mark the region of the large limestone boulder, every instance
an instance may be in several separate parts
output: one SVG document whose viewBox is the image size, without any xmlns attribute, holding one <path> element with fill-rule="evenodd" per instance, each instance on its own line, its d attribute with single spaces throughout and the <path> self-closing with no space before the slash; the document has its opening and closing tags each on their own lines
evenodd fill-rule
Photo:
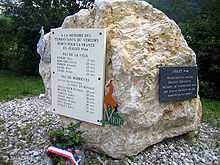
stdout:
<svg viewBox="0 0 220 165">
<path fill-rule="evenodd" d="M 63 23 L 62 28 L 107 28 L 106 75 L 106 81 L 113 78 L 115 90 L 114 94 L 118 101 L 119 107 L 119 111 L 123 114 L 125 122 L 121 127 L 111 126 L 98 126 L 83 122 L 80 129 L 84 131 L 84 136 L 87 141 L 87 147 L 94 150 L 104 152 L 110 156 L 117 158 L 134 155 L 151 145 L 159 142 L 166 138 L 169 138 L 183 134 L 196 129 L 200 121 L 202 112 L 200 99 L 196 98 L 179 102 L 159 103 L 159 66 L 196 66 L 196 56 L 192 49 L 190 49 L 181 33 L 180 29 L 174 21 L 170 19 L 162 12 L 154 8 L 146 2 L 134 0 L 98 0 L 93 10 L 83 10 L 72 16 L 67 17 Z M 50 97 L 50 60 L 47 58 L 42 58 L 40 65 L 40 72 L 44 81 L 47 91 L 47 96 Z M 50 58 L 50 39 L 50 33 L 44 36 L 45 43 L 45 56 Z M 63 121 L 67 123 L 75 120 L 64 117 L 62 117 Z"/>
</svg>

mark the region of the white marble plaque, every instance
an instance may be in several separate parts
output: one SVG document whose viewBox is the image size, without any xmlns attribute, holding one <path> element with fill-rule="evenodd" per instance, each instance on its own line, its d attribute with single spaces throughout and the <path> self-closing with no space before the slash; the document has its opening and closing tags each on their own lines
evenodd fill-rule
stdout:
<svg viewBox="0 0 220 165">
<path fill-rule="evenodd" d="M 52 29 L 51 40 L 51 60 L 52 94 L 52 109 L 55 113 L 80 120 L 96 124 L 101 125 L 100 121 L 102 120 L 103 114 L 104 81 L 105 65 L 106 37 L 106 33 L 105 29 Z"/>
</svg>

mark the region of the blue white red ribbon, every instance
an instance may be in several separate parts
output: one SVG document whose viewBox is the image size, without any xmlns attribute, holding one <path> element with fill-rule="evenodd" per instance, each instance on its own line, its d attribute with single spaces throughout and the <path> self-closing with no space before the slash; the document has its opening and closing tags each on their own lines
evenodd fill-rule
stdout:
<svg viewBox="0 0 220 165">
<path fill-rule="evenodd" d="M 47 151 L 47 152 L 51 153 L 64 157 L 68 159 L 72 162 L 72 165 L 81 165 L 79 164 L 81 159 L 78 159 L 76 162 L 76 160 L 71 152 L 68 151 L 54 146 L 52 146 L 48 148 Z"/>
</svg>

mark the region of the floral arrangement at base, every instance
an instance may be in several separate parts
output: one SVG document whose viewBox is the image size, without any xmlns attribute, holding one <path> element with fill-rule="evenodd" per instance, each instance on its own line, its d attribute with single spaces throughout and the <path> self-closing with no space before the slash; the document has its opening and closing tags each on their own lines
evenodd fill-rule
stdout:
<svg viewBox="0 0 220 165">
<path fill-rule="evenodd" d="M 54 165 L 80 165 L 84 157 L 83 150 L 82 152 L 82 147 L 85 142 L 81 135 L 83 133 L 82 132 L 77 130 L 78 127 L 79 129 L 80 123 L 74 124 L 72 123 L 65 128 L 63 128 L 58 130 L 54 130 L 49 132 L 49 138 L 51 145 L 48 149 L 47 152 L 48 157 L 50 157 Z"/>
</svg>

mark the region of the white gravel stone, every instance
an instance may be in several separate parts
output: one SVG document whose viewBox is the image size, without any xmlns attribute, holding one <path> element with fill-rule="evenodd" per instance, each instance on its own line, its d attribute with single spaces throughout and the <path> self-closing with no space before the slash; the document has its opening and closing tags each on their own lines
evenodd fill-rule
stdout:
<svg viewBox="0 0 220 165">
<path fill-rule="evenodd" d="M 1 133 L 0 140 L 0 164 L 6 164 L 6 163 L 19 165 L 38 164 L 48 164 L 48 159 L 45 153 L 47 147 L 49 143 L 47 134 L 49 130 L 60 127 L 59 117 L 47 111 L 50 104 L 45 98 L 41 99 L 37 97 L 33 97 L 29 98 L 26 98 L 22 100 L 15 100 L 7 102 L 0 103 L 0 121 L 4 123 L 3 127 L 0 125 L 3 129 Z"/>
<path fill-rule="evenodd" d="M 46 156 L 45 151 L 49 144 L 47 134 L 49 130 L 61 127 L 59 117 L 51 113 L 47 110 L 50 104 L 46 98 L 32 97 L 20 100 L 16 100 L 0 103 L 0 164 L 27 165 L 50 165 L 51 163 L 50 159 Z M 220 129 L 213 128 L 206 123 L 202 123 L 197 136 L 190 138 L 186 135 L 171 139 L 168 139 L 147 149 L 136 156 L 121 160 L 116 160 L 104 157 L 93 152 L 87 151 L 85 153 L 86 158 L 85 165 L 93 165 L 100 164 L 99 159 L 107 164 L 118 165 L 122 164 L 135 165 L 147 165 L 162 164 L 171 165 L 175 164 L 182 165 L 201 164 L 216 165 L 220 164 L 220 147 L 217 142 L 220 136 Z"/>
</svg>

